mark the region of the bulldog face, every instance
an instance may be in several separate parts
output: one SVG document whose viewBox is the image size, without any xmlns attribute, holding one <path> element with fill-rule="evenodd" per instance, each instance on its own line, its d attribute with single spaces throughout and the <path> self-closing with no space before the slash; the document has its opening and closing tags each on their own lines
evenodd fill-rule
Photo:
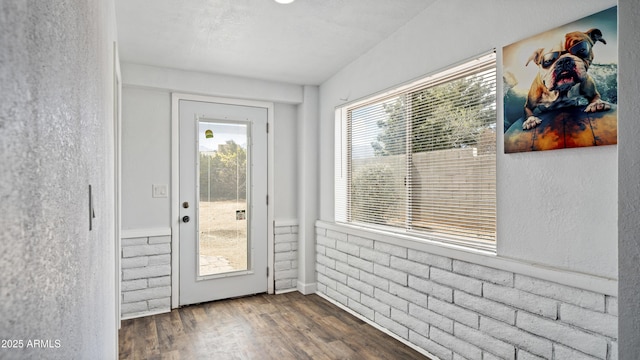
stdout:
<svg viewBox="0 0 640 360">
<path fill-rule="evenodd" d="M 533 61 L 539 66 L 539 73 L 533 81 L 524 106 L 525 120 L 522 125 L 523 130 L 532 129 L 541 124 L 543 120 L 534 115 L 534 110 L 538 110 L 542 107 L 548 109 L 567 106 L 567 101 L 571 102 L 573 94 L 586 98 L 589 103 L 584 112 L 590 112 L 605 111 L 610 109 L 611 105 L 601 100 L 600 95 L 597 91 L 595 82 L 587 72 L 593 60 L 593 54 L 592 49 L 595 42 L 600 41 L 606 44 L 599 29 L 592 29 L 585 32 L 572 32 L 566 34 L 563 42 L 547 51 L 543 48 L 536 50 L 524 66 Z M 572 89 L 576 88 L 577 92 L 571 91 Z"/>
<path fill-rule="evenodd" d="M 606 41 L 602 37 L 601 31 L 597 29 L 592 29 L 586 32 L 572 32 L 565 35 L 564 42 L 551 48 L 551 50 L 541 49 L 536 50 L 527 63 L 534 61 L 539 67 L 539 74 L 543 84 L 550 91 L 557 91 L 561 94 L 565 94 L 574 86 L 586 80 L 588 69 L 592 62 L 594 57 L 592 49 L 595 42 L 600 41 L 606 44 Z"/>
</svg>

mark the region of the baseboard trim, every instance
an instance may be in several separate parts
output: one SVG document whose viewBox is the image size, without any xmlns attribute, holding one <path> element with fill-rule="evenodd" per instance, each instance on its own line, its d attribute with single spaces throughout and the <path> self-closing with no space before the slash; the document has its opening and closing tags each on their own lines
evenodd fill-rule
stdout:
<svg viewBox="0 0 640 360">
<path fill-rule="evenodd" d="M 393 333 L 387 329 L 373 322 L 369 319 L 356 312 L 342 304 L 332 299 L 326 295 L 316 291 L 316 295 L 317 295 L 326 300 L 350 314 L 354 316 L 375 328 L 380 331 L 388 335 L 430 359 L 435 360 L 439 360 L 441 359 L 434 355 L 401 337 Z"/>
<path fill-rule="evenodd" d="M 301 282 L 297 282 L 297 290 L 304 295 L 308 295 L 311 294 L 316 293 L 317 289 L 317 283 L 305 284 Z"/>
<path fill-rule="evenodd" d="M 278 295 L 293 292 L 298 291 L 298 289 L 296 288 L 290 288 L 288 289 L 276 290 L 275 293 L 275 295 Z"/>
<path fill-rule="evenodd" d="M 171 309 L 160 309 L 162 310 L 158 310 L 143 312 L 135 313 L 131 314 L 127 314 L 123 316 L 121 316 L 121 321 L 132 319 L 151 316 L 171 312 Z"/>
</svg>

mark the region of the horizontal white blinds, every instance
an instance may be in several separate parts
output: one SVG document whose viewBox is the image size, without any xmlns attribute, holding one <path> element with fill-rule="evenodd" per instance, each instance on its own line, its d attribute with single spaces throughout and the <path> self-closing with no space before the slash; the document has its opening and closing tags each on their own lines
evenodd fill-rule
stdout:
<svg viewBox="0 0 640 360">
<path fill-rule="evenodd" d="M 359 106 L 348 108 L 346 112 L 347 221 L 396 228 L 456 241 L 495 242 L 496 223 L 496 84 L 495 55 L 486 60 L 463 64 L 458 72 L 449 70 L 440 77 L 436 75 L 396 93 Z"/>
<path fill-rule="evenodd" d="M 348 111 L 348 135 L 351 140 L 348 144 L 348 161 L 350 192 L 350 202 L 349 221 L 404 227 L 406 222 L 407 192 L 404 185 L 407 166 L 406 146 L 407 142 L 406 109 L 404 105 L 404 96 L 396 96 L 359 108 Z"/>
</svg>

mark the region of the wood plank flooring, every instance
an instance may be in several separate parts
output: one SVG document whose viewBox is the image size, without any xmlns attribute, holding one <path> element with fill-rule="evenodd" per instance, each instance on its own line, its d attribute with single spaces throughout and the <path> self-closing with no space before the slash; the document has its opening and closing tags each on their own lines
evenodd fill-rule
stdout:
<svg viewBox="0 0 640 360">
<path fill-rule="evenodd" d="M 260 295 L 200 304 L 176 309 L 169 313 L 123 321 L 119 336 L 119 357 L 123 359 L 270 359 L 428 359 L 419 353 L 316 295 L 303 295 L 297 292 L 278 295 Z"/>
</svg>

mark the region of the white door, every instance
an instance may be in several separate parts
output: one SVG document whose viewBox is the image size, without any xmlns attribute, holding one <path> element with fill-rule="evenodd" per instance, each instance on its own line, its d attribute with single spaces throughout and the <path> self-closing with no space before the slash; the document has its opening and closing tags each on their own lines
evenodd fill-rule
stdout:
<svg viewBox="0 0 640 360">
<path fill-rule="evenodd" d="M 267 199 L 267 124 L 268 112 L 266 108 L 199 101 L 179 100 L 179 149 L 180 165 L 179 196 L 180 237 L 179 258 L 179 304 L 184 305 L 259 293 L 267 291 L 267 241 L 268 236 Z"/>
</svg>

